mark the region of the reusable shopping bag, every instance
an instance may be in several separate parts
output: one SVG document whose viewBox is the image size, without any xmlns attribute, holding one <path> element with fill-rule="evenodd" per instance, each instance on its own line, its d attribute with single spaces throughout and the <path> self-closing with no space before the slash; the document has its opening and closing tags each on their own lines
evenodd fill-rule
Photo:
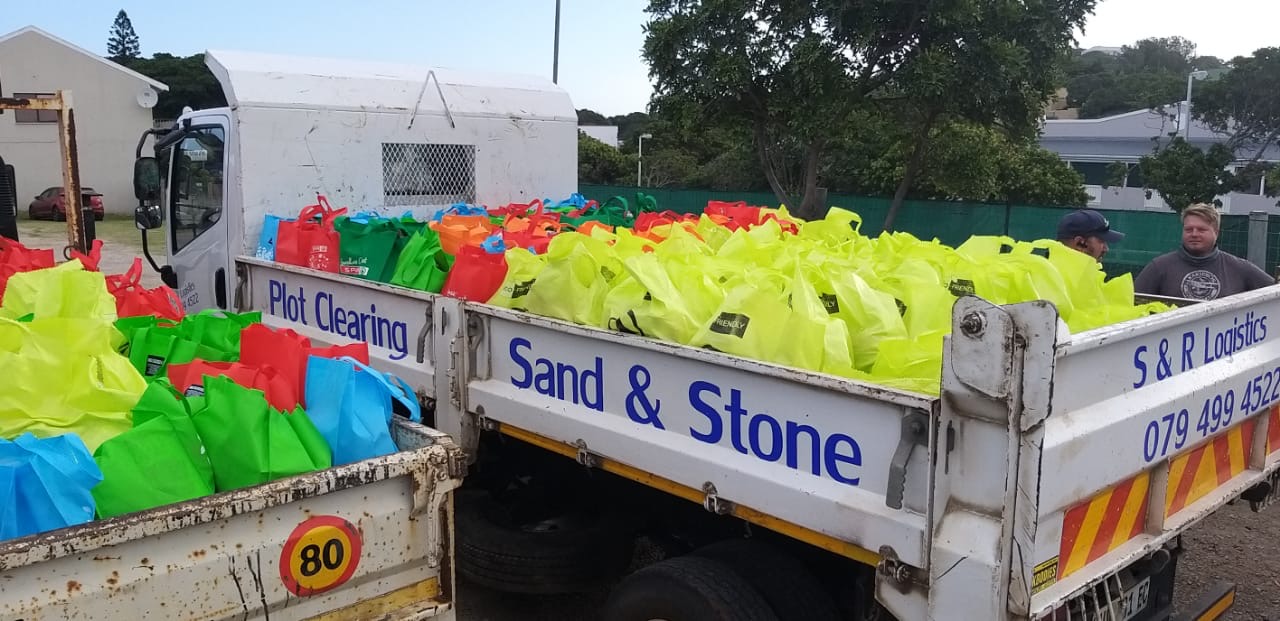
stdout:
<svg viewBox="0 0 1280 621">
<path fill-rule="evenodd" d="M 340 237 L 340 259 L 339 274 L 385 283 L 394 272 L 395 260 L 404 247 L 401 237 L 406 234 L 396 220 L 380 217 L 375 214 L 358 214 L 359 217 L 338 217 L 333 224 Z"/>
<path fill-rule="evenodd" d="M 169 381 L 181 394 L 199 396 L 204 394 L 204 376 L 219 376 L 231 378 L 239 385 L 263 391 L 266 398 L 273 408 L 288 411 L 302 403 L 299 392 L 291 380 L 270 366 L 253 366 L 238 362 L 212 362 L 196 360 L 189 363 L 169 366 L 167 371 Z"/>
<path fill-rule="evenodd" d="M 437 232 L 430 228 L 422 228 L 408 239 L 405 247 L 398 257 L 390 284 L 433 293 L 439 293 L 454 262 L 454 257 L 444 252 Z"/>
<path fill-rule="evenodd" d="M 133 410 L 133 428 L 103 443 L 93 455 L 103 474 L 103 481 L 92 489 L 99 518 L 106 518 L 206 496 L 215 492 L 213 470 L 186 404 L 167 382 L 162 379 L 150 384 Z"/>
<path fill-rule="evenodd" d="M 333 224 L 337 218 L 346 213 L 346 209 L 332 209 L 324 195 L 317 195 L 318 204 L 305 207 L 300 213 L 296 221 L 281 221 L 278 226 L 276 262 L 310 268 L 325 272 L 338 273 L 340 258 L 340 238 Z"/>
<path fill-rule="evenodd" d="M 421 419 L 420 406 L 413 390 L 399 378 L 378 371 L 349 357 L 333 359 L 312 356 L 308 362 L 306 400 L 310 404 L 307 414 L 331 448 L 334 466 L 397 452 L 390 430 L 394 403 L 399 403 L 410 420 L 419 423 Z"/>
<path fill-rule="evenodd" d="M 535 254 L 524 248 L 516 247 L 505 252 L 507 270 L 501 285 L 487 302 L 492 305 L 524 311 L 528 295 L 534 282 L 546 264 L 546 254 Z"/>
<path fill-rule="evenodd" d="M 612 246 L 603 241 L 577 233 L 565 233 L 554 237 L 547 251 L 547 264 L 541 271 L 531 287 L 526 305 L 530 312 L 597 327 L 605 326 L 604 299 L 612 283 L 624 270 Z"/>
<path fill-rule="evenodd" d="M 498 291 L 506 276 L 507 268 L 504 253 L 491 253 L 477 246 L 462 246 L 440 292 L 444 295 L 464 300 L 483 302 L 489 300 Z"/>
<path fill-rule="evenodd" d="M 107 290 L 105 278 L 101 273 L 86 271 L 78 260 L 72 260 L 50 268 L 14 274 L 9 280 L 0 309 L 0 313 L 11 318 L 21 317 L 29 314 L 41 318 L 69 318 L 111 322 L 117 318 L 116 300 Z"/>
<path fill-rule="evenodd" d="M 27 432 L 10 441 L 0 438 L 0 541 L 90 522 L 94 515 L 94 499 L 90 490 L 104 478 L 83 442 L 74 433 L 41 439 Z"/>
<path fill-rule="evenodd" d="M 52 249 L 30 249 L 15 240 L 0 235 L 0 302 L 4 299 L 7 282 L 14 274 L 53 267 L 57 263 Z"/>
<path fill-rule="evenodd" d="M 314 347 L 309 339 L 288 328 L 274 330 L 263 324 L 254 324 L 244 329 L 241 339 L 240 362 L 251 367 L 274 369 L 293 389 L 293 394 L 304 398 L 305 393 L 307 361 L 310 356 L 334 357 L 349 356 L 365 364 L 369 362 L 368 344 L 363 342 L 323 347 Z"/>
<path fill-rule="evenodd" d="M 184 311 L 181 301 L 174 290 L 163 284 L 153 289 L 146 289 L 141 284 L 143 266 L 141 258 L 135 258 L 130 268 L 125 274 L 106 276 L 107 289 L 115 299 L 118 317 L 128 317 L 150 315 L 178 322 L 184 318 Z"/>
<path fill-rule="evenodd" d="M 278 243 L 278 236 L 279 226 L 282 221 L 294 222 L 296 220 L 292 218 L 287 219 L 271 214 L 264 216 L 264 222 L 255 253 L 256 258 L 272 261 L 276 260 L 276 251 Z"/>
<path fill-rule="evenodd" d="M 228 377 L 211 377 L 205 381 L 205 393 L 200 409 L 193 412 L 191 417 L 203 443 L 213 470 L 215 486 L 219 492 L 256 485 L 273 480 L 331 467 L 331 451 L 324 439 L 301 407 L 285 412 L 272 409 L 261 392 L 240 386 Z"/>
</svg>

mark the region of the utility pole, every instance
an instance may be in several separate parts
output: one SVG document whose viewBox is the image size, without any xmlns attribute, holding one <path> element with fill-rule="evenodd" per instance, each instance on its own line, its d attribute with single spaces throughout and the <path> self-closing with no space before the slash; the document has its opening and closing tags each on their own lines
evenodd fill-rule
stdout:
<svg viewBox="0 0 1280 621">
<path fill-rule="evenodd" d="M 559 53 L 561 4 L 560 0 L 556 0 L 555 23 L 553 62 L 553 83 L 558 83 L 558 59 Z"/>
</svg>

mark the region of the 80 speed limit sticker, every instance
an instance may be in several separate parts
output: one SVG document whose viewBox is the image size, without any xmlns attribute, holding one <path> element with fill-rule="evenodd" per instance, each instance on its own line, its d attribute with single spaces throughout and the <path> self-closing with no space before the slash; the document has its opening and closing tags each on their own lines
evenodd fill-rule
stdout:
<svg viewBox="0 0 1280 621">
<path fill-rule="evenodd" d="M 360 534 L 351 523 L 337 516 L 317 516 L 305 520 L 294 529 L 283 547 L 279 564 L 282 581 L 288 590 L 298 596 L 308 596 L 324 592 L 345 583 L 354 573 L 359 563 L 362 543 Z"/>
</svg>

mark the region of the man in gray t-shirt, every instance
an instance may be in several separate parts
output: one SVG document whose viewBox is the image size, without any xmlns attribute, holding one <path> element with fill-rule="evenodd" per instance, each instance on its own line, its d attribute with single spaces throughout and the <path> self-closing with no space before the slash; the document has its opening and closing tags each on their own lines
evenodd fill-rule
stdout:
<svg viewBox="0 0 1280 621">
<path fill-rule="evenodd" d="M 1134 282 L 1136 293 L 1201 300 L 1211 300 L 1276 284 L 1275 279 L 1253 264 L 1216 248 L 1220 226 L 1220 217 L 1216 209 L 1209 205 L 1199 204 L 1188 207 L 1182 214 L 1183 232 L 1181 249 L 1157 257 L 1143 269 Z"/>
</svg>

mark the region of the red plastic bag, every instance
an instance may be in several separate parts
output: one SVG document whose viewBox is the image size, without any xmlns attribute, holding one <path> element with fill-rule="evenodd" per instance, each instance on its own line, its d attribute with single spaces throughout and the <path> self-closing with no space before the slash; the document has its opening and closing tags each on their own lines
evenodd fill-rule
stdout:
<svg viewBox="0 0 1280 621">
<path fill-rule="evenodd" d="M 92 243 L 90 251 L 88 255 L 81 253 L 77 250 L 72 249 L 69 253 L 71 259 L 79 259 L 85 270 L 95 272 L 100 271 L 101 256 L 103 243 L 101 239 L 95 239 Z"/>
<path fill-rule="evenodd" d="M 443 295 L 465 300 L 487 302 L 500 288 L 506 276 L 507 266 L 504 253 L 489 253 L 479 247 L 465 246 L 460 249 L 453 267 L 450 271 L 442 290 Z"/>
<path fill-rule="evenodd" d="M 210 362 L 202 360 L 195 360 L 185 364 L 172 364 L 168 366 L 168 377 L 173 386 L 185 395 L 203 395 L 204 376 L 225 376 L 241 386 L 261 390 L 273 408 L 287 412 L 291 411 L 301 403 L 300 394 L 291 381 L 271 366 L 253 366 L 238 362 Z"/>
<path fill-rule="evenodd" d="M 9 277 L 17 273 L 25 272 L 54 267 L 56 263 L 54 252 L 50 249 L 31 249 L 27 248 L 17 241 L 0 236 L 0 300 L 2 300 Z"/>
<path fill-rule="evenodd" d="M 118 317 L 130 317 L 152 315 L 177 322 L 181 321 L 185 315 L 181 301 L 174 290 L 165 285 L 150 289 L 143 288 L 140 283 L 143 270 L 141 258 L 135 258 L 129 270 L 124 274 L 106 276 L 106 287 L 116 300 L 117 312 Z"/>
<path fill-rule="evenodd" d="M 348 212 L 346 208 L 332 209 L 324 195 L 318 195 L 318 204 L 308 206 L 301 211 L 297 220 L 293 221 L 280 220 L 277 234 L 276 261 L 280 263 L 295 265 L 332 273 L 338 272 L 340 262 L 339 245 L 339 235 L 334 226 L 334 220 Z"/>
<path fill-rule="evenodd" d="M 734 230 L 753 227 L 763 223 L 760 207 L 748 206 L 744 200 L 732 203 L 721 201 L 709 200 L 703 213 L 713 216 L 722 216 L 728 219 L 724 224 L 728 229 Z"/>
<path fill-rule="evenodd" d="M 290 329 L 273 330 L 263 324 L 257 323 L 249 326 L 241 332 L 241 344 L 240 363 L 255 367 L 270 367 L 278 371 L 280 376 L 288 381 L 299 397 L 304 397 L 305 380 L 308 357 L 312 355 L 329 358 L 347 356 L 369 365 L 368 343 L 363 342 L 325 347 L 313 347 L 309 339 Z"/>
<path fill-rule="evenodd" d="M 649 231 L 652 227 L 682 222 L 688 222 L 696 224 L 699 218 L 696 214 L 680 214 L 669 210 L 660 213 L 654 212 L 643 212 L 637 215 L 635 225 L 632 231 L 639 233 Z"/>
</svg>

